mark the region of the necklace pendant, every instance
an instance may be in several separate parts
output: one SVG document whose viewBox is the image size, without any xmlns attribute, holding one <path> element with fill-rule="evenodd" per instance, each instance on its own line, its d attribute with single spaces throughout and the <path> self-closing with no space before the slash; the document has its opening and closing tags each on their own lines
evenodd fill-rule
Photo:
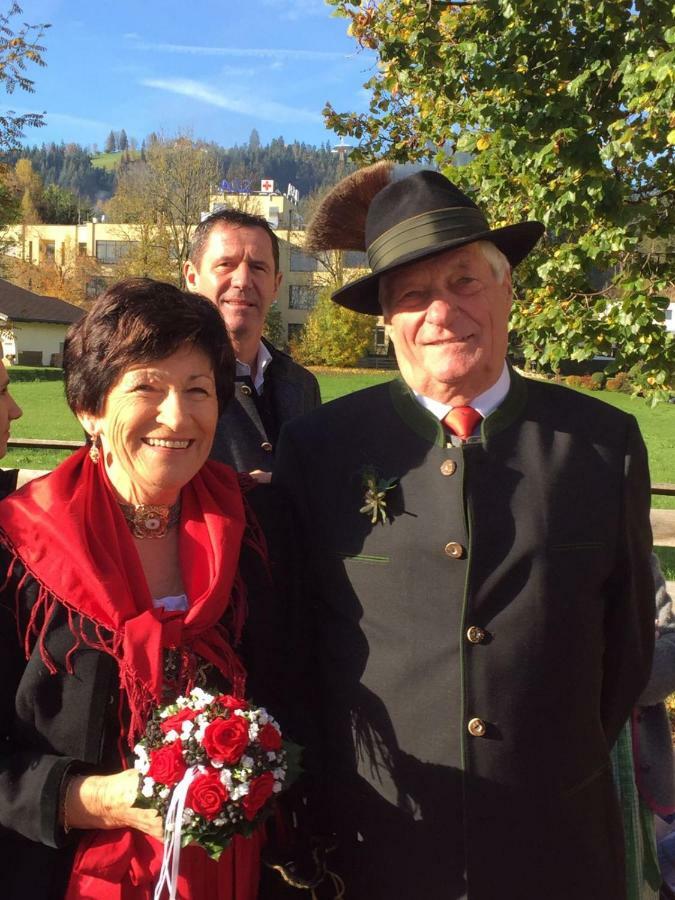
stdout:
<svg viewBox="0 0 675 900">
<path fill-rule="evenodd" d="M 159 539 L 165 537 L 169 529 L 177 524 L 180 516 L 180 501 L 170 506 L 145 504 L 137 506 L 121 504 L 121 509 L 134 537 L 140 539 Z"/>
</svg>

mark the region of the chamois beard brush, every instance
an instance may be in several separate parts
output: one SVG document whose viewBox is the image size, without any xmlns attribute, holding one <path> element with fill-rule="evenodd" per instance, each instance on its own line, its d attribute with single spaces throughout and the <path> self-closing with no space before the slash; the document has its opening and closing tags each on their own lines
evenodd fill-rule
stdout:
<svg viewBox="0 0 675 900">
<path fill-rule="evenodd" d="M 317 252 L 329 250 L 346 250 L 365 251 L 365 227 L 368 210 L 374 197 L 391 182 L 395 164 L 389 161 L 381 161 L 357 171 L 342 179 L 323 199 L 308 226 L 305 243 L 306 249 L 311 252 Z"/>
</svg>

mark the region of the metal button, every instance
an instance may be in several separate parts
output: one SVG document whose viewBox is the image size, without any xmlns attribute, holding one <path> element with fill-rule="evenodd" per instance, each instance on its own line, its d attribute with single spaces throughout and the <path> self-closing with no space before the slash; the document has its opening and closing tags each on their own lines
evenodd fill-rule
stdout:
<svg viewBox="0 0 675 900">
<path fill-rule="evenodd" d="M 464 554 L 464 549 L 460 543 L 454 542 L 450 542 L 445 545 L 444 551 L 446 555 L 454 559 L 462 558 Z"/>
<path fill-rule="evenodd" d="M 441 465 L 440 469 L 441 473 L 445 476 L 452 476 L 455 472 L 457 468 L 456 463 L 452 460 L 445 460 Z"/>
<path fill-rule="evenodd" d="M 486 636 L 486 632 L 481 628 L 477 626 L 472 626 L 467 629 L 466 634 L 468 641 L 474 644 L 478 644 L 482 642 Z"/>
<path fill-rule="evenodd" d="M 266 452 L 272 452 L 273 448 L 273 447 L 271 443 L 267 441 L 266 441 L 261 444 L 261 449 L 265 451 Z"/>
<path fill-rule="evenodd" d="M 241 384 L 240 388 L 241 392 L 244 396 L 251 396 L 252 392 L 252 390 L 250 386 L 246 384 Z"/>
<path fill-rule="evenodd" d="M 468 723 L 467 727 L 470 734 L 476 737 L 481 737 L 485 735 L 486 731 L 486 724 L 481 718 L 472 718 Z"/>
</svg>

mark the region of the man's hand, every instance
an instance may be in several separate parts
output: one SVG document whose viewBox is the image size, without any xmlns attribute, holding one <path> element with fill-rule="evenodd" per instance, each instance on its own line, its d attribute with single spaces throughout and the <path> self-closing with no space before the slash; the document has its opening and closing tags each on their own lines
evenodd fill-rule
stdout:
<svg viewBox="0 0 675 900">
<path fill-rule="evenodd" d="M 271 482 L 272 474 L 271 472 L 267 472 L 260 470 L 254 470 L 248 473 L 253 478 L 259 483 L 266 484 Z"/>
<path fill-rule="evenodd" d="M 66 799 L 64 811 L 64 818 L 69 828 L 92 829 L 112 829 L 124 827 L 134 828 L 160 840 L 163 840 L 163 822 L 157 811 L 132 807 L 138 794 L 139 774 L 134 768 L 109 776 L 74 776 L 66 787 Z"/>
</svg>

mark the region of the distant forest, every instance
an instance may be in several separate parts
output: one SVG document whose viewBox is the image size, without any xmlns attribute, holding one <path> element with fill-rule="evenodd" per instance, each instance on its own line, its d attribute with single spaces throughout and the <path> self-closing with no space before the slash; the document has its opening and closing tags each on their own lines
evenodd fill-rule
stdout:
<svg viewBox="0 0 675 900">
<path fill-rule="evenodd" d="M 276 189 L 285 192 L 289 183 L 299 190 L 301 197 L 305 197 L 317 190 L 335 184 L 341 173 L 339 160 L 328 143 L 318 147 L 298 142 L 286 143 L 282 137 L 273 139 L 269 144 L 263 145 L 254 129 L 247 144 L 227 148 L 214 144 L 202 144 L 213 151 L 220 164 L 221 177 L 232 183 L 250 183 L 253 190 L 258 189 L 260 181 L 265 178 L 274 180 Z M 97 157 L 89 149 L 73 143 L 49 143 L 41 146 L 25 147 L 3 155 L 3 161 L 13 167 L 20 158 L 31 160 L 34 171 L 41 177 L 45 188 L 52 185 L 71 192 L 85 204 L 92 207 L 112 196 L 116 188 L 117 166 L 99 167 L 92 162 Z M 139 149 L 130 153 L 126 148 L 119 155 L 119 162 L 122 166 L 132 158 L 144 157 L 146 144 L 145 140 Z M 147 139 L 148 145 L 158 138 L 152 133 Z"/>
</svg>

